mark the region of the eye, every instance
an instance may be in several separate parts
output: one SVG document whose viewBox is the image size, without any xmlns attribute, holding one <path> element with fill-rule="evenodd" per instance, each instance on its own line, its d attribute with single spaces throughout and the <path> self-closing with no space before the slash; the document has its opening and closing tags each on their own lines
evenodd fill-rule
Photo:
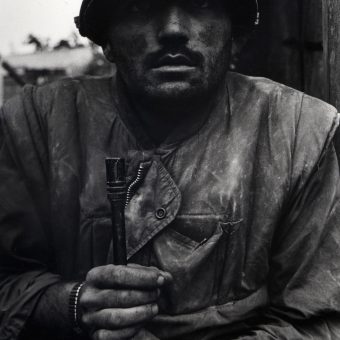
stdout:
<svg viewBox="0 0 340 340">
<path fill-rule="evenodd" d="M 148 11 L 150 9 L 151 5 L 150 1 L 144 0 L 138 0 L 136 1 L 130 1 L 128 5 L 128 10 L 132 13 L 139 13 Z"/>
<path fill-rule="evenodd" d="M 211 1 L 207 0 L 193 0 L 191 1 L 193 6 L 197 8 L 203 9 L 211 7 Z"/>
</svg>

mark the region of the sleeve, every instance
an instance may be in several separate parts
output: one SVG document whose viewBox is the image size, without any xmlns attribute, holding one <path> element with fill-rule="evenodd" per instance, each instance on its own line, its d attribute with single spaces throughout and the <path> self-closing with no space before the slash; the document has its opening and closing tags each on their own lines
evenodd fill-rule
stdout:
<svg viewBox="0 0 340 340">
<path fill-rule="evenodd" d="M 257 319 L 249 322 L 242 333 L 234 336 L 234 340 L 295 340 L 299 339 L 330 340 L 340 339 L 340 186 L 339 165 L 332 141 L 338 122 L 338 116 L 333 108 L 331 111 L 323 104 L 307 97 L 304 101 L 296 133 L 296 142 L 292 159 L 292 172 L 293 176 L 289 198 L 283 210 L 282 218 L 275 231 L 270 262 L 270 274 L 268 280 L 268 288 L 270 304 Z M 312 109 L 321 113 L 313 117 Z"/>
<path fill-rule="evenodd" d="M 43 145 L 41 135 L 41 127 L 38 122 L 31 98 L 33 88 L 27 87 L 21 97 L 17 97 L 9 102 L 0 112 L 0 339 L 18 339 L 39 298 L 45 289 L 60 280 L 59 276 L 50 272 L 52 265 L 51 245 L 48 236 L 48 216 L 47 181 L 42 164 L 44 160 Z"/>
</svg>

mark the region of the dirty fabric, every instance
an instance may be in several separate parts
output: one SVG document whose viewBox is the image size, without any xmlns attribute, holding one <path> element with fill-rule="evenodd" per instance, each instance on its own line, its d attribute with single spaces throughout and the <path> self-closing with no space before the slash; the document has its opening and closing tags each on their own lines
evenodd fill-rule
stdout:
<svg viewBox="0 0 340 340">
<path fill-rule="evenodd" d="M 339 339 L 340 285 L 339 169 L 332 139 L 339 120 L 336 110 L 323 102 L 271 81 L 230 73 L 227 87 L 205 121 L 198 127 L 173 132 L 158 148 L 153 145 L 134 116 L 116 78 L 98 79 L 86 78 L 65 80 L 40 88 L 26 86 L 22 95 L 5 104 L 1 116 L 0 159 L 0 339 L 18 339 L 39 298 L 46 288 L 62 280 L 82 280 L 92 267 L 107 264 L 111 256 L 110 209 L 106 197 L 105 156 L 126 157 L 128 165 L 128 181 L 133 182 L 139 167 L 143 165 L 143 174 L 126 209 L 127 246 L 129 262 L 156 266 L 173 274 L 174 282 L 162 293 L 159 314 L 148 326 L 148 330 L 160 339 L 236 339 L 240 340 L 271 339 Z"/>
</svg>

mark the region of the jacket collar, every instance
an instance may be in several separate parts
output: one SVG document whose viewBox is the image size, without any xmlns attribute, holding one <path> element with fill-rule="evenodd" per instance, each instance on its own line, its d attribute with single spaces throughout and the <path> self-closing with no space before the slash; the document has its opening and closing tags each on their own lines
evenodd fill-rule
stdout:
<svg viewBox="0 0 340 340">
<path fill-rule="evenodd" d="M 132 107 L 128 96 L 121 81 L 119 76 L 115 75 L 112 80 L 112 90 L 116 95 L 114 98 L 114 104 L 119 117 L 129 132 L 134 138 L 140 150 L 147 150 L 156 152 L 158 154 L 166 154 L 173 151 L 175 149 L 183 142 L 199 133 L 201 129 L 206 128 L 214 121 L 219 118 L 221 113 L 225 114 L 227 109 L 229 115 L 229 97 L 227 87 L 222 90 L 218 96 L 218 100 L 212 103 L 209 112 L 203 117 L 198 117 L 198 119 L 194 121 L 185 121 L 174 130 L 158 147 L 147 134 L 138 116 Z"/>
</svg>

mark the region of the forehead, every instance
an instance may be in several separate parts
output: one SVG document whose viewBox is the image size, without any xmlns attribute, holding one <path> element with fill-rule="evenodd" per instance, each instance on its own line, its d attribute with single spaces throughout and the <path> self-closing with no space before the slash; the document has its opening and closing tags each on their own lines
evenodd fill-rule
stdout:
<svg viewBox="0 0 340 340">
<path fill-rule="evenodd" d="M 178 0 L 120 0 L 113 3 L 113 6 L 134 3 L 139 3 L 137 4 L 146 3 L 158 4 L 161 6 L 173 5 L 177 4 L 177 5 L 194 3 L 198 4 L 207 3 L 213 4 L 212 3 L 218 4 L 216 3 L 224 3 L 229 1 L 227 0 Z"/>
<path fill-rule="evenodd" d="M 226 5 L 228 2 L 228 0 L 120 0 L 113 6 L 116 10 L 121 9 L 127 8 L 131 6 L 138 6 L 142 9 L 152 8 L 162 10 L 160 9 L 166 8 L 170 6 L 178 6 L 188 8 L 201 8 L 199 7 L 206 8 L 219 8 Z"/>
<path fill-rule="evenodd" d="M 220 19 L 225 20 L 229 15 L 229 11 L 226 10 L 225 6 L 226 0 L 127 0 L 119 1 L 119 5 L 114 7 L 109 19 L 109 26 L 117 24 L 123 24 L 129 22 L 136 22 L 144 23 L 150 20 L 157 20 L 162 17 L 163 14 L 170 9 L 178 8 L 184 13 L 196 18 L 197 23 L 199 22 L 203 22 L 210 17 L 210 19 Z"/>
</svg>

